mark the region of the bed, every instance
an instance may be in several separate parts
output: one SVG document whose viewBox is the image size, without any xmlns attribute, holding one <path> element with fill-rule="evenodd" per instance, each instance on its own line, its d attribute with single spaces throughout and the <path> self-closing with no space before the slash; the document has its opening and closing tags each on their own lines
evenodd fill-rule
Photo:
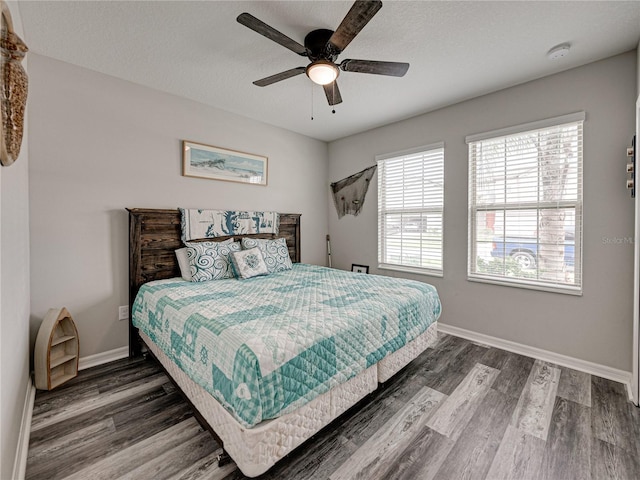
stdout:
<svg viewBox="0 0 640 480">
<path fill-rule="evenodd" d="M 160 362 L 245 475 L 252 477 L 262 474 L 295 448 L 390 378 L 435 341 L 440 304 L 434 288 L 426 284 L 401 279 L 359 274 L 300 264 L 300 214 L 280 214 L 279 236 L 285 237 L 294 266 L 292 270 L 246 280 L 231 279 L 197 283 L 181 281 L 173 250 L 181 247 L 179 211 L 175 210 L 130 209 L 130 292 L 131 296 L 130 353 L 136 356 L 144 345 Z"/>
</svg>

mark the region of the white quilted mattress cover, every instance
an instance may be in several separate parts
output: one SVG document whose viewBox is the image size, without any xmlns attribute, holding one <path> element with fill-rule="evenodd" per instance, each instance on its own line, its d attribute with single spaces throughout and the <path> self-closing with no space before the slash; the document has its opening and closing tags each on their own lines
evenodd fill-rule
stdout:
<svg viewBox="0 0 640 480">
<path fill-rule="evenodd" d="M 286 455 L 377 388 L 379 382 L 386 381 L 437 340 L 437 321 L 421 335 L 400 349 L 346 382 L 321 395 L 298 409 L 275 419 L 264 421 L 252 428 L 245 428 L 218 402 L 205 390 L 193 381 L 175 364 L 141 331 L 140 336 L 148 347 L 223 442 L 225 450 L 236 463 L 241 471 L 248 477 L 255 477 L 265 472 Z"/>
</svg>

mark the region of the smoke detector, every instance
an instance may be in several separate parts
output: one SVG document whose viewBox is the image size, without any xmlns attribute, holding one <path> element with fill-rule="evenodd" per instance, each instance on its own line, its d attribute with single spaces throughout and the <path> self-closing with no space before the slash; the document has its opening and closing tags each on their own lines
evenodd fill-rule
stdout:
<svg viewBox="0 0 640 480">
<path fill-rule="evenodd" d="M 556 60 L 567 56 L 570 50 L 571 46 L 569 43 L 563 43 L 552 48 L 548 51 L 547 56 L 550 60 Z"/>
</svg>

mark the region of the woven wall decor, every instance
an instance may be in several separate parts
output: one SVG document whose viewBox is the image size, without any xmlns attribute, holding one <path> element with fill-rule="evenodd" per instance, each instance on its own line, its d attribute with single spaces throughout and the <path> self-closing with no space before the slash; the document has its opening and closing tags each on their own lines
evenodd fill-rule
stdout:
<svg viewBox="0 0 640 480">
<path fill-rule="evenodd" d="M 4 1 L 0 1 L 1 7 L 0 52 L 1 59 L 0 72 L 0 104 L 1 118 L 0 151 L 0 163 L 4 166 L 9 166 L 17 159 L 20 151 L 23 136 L 24 118 L 28 87 L 28 76 L 21 63 L 28 49 L 26 45 L 14 32 L 12 19 L 8 6 Z"/>
</svg>

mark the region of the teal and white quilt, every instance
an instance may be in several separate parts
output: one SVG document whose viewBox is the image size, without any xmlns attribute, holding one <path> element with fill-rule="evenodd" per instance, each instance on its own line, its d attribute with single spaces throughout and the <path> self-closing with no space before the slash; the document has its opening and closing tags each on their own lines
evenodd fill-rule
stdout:
<svg viewBox="0 0 640 480">
<path fill-rule="evenodd" d="M 151 282 L 142 286 L 134 302 L 132 314 L 133 324 L 151 338 L 182 370 L 226 407 L 243 426 L 248 427 L 292 411 L 358 374 L 423 333 L 440 316 L 441 306 L 435 287 L 417 281 L 348 272 L 310 265 L 294 264 L 292 270 L 244 280 L 229 279 L 206 282 L 186 282 L 178 278 Z"/>
</svg>

